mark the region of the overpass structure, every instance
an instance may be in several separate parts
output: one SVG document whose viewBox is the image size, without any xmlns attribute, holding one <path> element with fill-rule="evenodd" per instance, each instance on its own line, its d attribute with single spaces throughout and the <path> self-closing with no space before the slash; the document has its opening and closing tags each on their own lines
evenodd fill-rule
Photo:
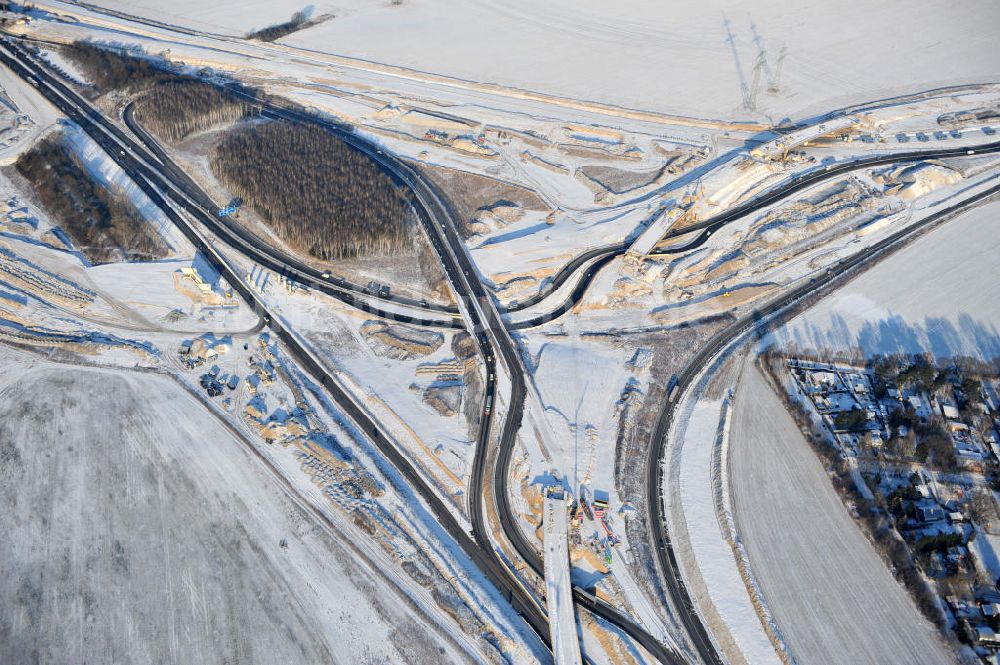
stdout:
<svg viewBox="0 0 1000 665">
<path fill-rule="evenodd" d="M 642 233 L 640 233 L 626 250 L 626 258 L 640 259 L 648 255 L 659 242 L 666 236 L 685 213 L 685 209 L 678 205 L 672 200 L 662 206 L 660 210 Z"/>
<path fill-rule="evenodd" d="M 581 653 L 575 617 L 569 564 L 567 498 L 562 486 L 551 486 L 545 490 L 544 507 L 544 574 L 546 586 L 546 602 L 554 664 L 559 665 L 581 665 Z"/>
<path fill-rule="evenodd" d="M 806 126 L 781 135 L 751 149 L 749 154 L 756 159 L 776 161 L 786 159 L 789 150 L 810 141 L 836 134 L 841 134 L 851 130 L 861 122 L 858 118 L 848 115 L 839 115 L 816 124 Z"/>
<path fill-rule="evenodd" d="M 495 554 L 481 528 L 470 535 L 416 470 L 391 444 L 391 438 L 380 425 L 353 404 L 351 399 L 337 384 L 335 379 L 280 322 L 272 320 L 263 303 L 236 277 L 232 284 L 289 347 L 292 356 L 298 356 L 306 371 L 315 377 L 363 432 L 370 433 L 373 442 L 426 502 L 443 527 L 490 580 L 542 639 L 546 640 L 545 629 L 553 626 L 538 610 L 536 598 L 525 597 L 523 584 L 511 581 L 507 569 Z M 163 165 L 146 155 L 139 146 L 117 132 L 117 128 L 91 108 L 81 99 L 48 74 L 16 45 L 4 41 L 4 47 L 12 50 L 12 57 L 0 48 L 0 60 L 8 64 L 15 72 L 33 84 L 61 110 L 78 122 L 139 185 L 181 228 L 187 228 L 181 216 L 161 197 L 161 191 L 169 195 L 178 193 L 161 181 Z M 1000 142 L 986 145 L 877 155 L 832 165 L 797 178 L 731 210 L 672 234 L 703 230 L 706 234 L 741 216 L 823 179 L 852 170 L 878 164 L 948 156 L 1000 152 Z M 364 151 L 413 188 L 418 198 L 427 197 L 434 204 L 421 206 L 422 214 L 430 217 L 431 239 L 440 255 L 452 254 L 445 249 L 453 242 L 453 252 L 458 255 L 457 264 L 445 261 L 446 272 L 452 277 L 475 275 L 465 252 L 455 230 L 454 215 L 448 205 L 439 201 L 433 191 L 404 163 L 371 147 Z M 703 662 L 721 662 L 696 613 L 679 575 L 669 538 L 661 515 L 651 513 L 652 541 L 672 601 Z M 574 588 L 571 593 L 581 605 L 620 628 L 662 662 L 678 663 L 684 662 L 678 653 L 660 643 L 621 612 L 580 588 Z M 506 480 L 513 438 L 520 423 L 520 410 L 524 386 L 512 391 L 512 405 L 517 406 L 517 417 L 510 419 L 510 433 L 505 421 L 502 451 L 507 453 L 505 459 L 495 465 L 495 478 Z M 625 249 L 623 244 L 591 250 L 584 258 L 593 262 L 573 296 L 577 300 L 596 271 L 595 264 L 612 259 Z M 499 321 L 491 302 L 480 289 L 464 284 L 463 295 L 489 306 L 486 327 L 480 318 L 472 328 L 495 333 Z M 562 598 L 569 587 L 568 545 L 563 527 L 563 540 L 566 580 L 561 579 L 555 590 L 563 590 L 564 594 L 553 594 L 551 586 L 547 596 L 552 610 L 552 598 Z M 514 539 L 517 551 L 535 572 L 542 567 L 534 549 Z M 314 120 L 297 111 L 268 107 L 268 113 L 301 122 Z M 479 332 L 487 368 L 495 364 L 491 340 L 485 332 Z M 662 495 L 662 487 L 654 472 L 648 485 L 654 497 Z M 680 383 L 681 391 L 700 363 L 693 361 L 683 375 Z M 511 510 L 506 506 L 500 511 L 505 530 L 513 522 Z M 502 354 L 517 353 L 510 345 L 509 335 L 500 335 L 504 344 L 499 347 Z M 194 216 L 193 207 L 186 197 L 180 197 L 175 204 Z M 650 458 L 658 461 L 649 468 L 661 469 L 662 451 L 655 446 Z M 496 488 L 503 488 L 493 500 L 506 504 L 505 482 L 496 482 Z M 720 348 L 710 343 L 706 354 L 694 359 L 703 361 Z M 819 278 L 816 283 L 805 287 L 811 291 L 829 280 Z M 660 419 L 668 428 L 672 412 L 666 412 Z M 556 580 L 556 576 L 548 574 L 548 551 L 546 551 L 546 580 Z M 571 633 L 553 631 L 553 641 Z M 741 330 L 738 325 L 722 332 L 732 335 Z M 567 516 L 564 511 L 551 513 L 553 520 Z M 445 236 L 444 245 L 434 230 L 442 228 Z M 988 191 L 985 195 L 997 195 L 1000 185 Z M 348 131 L 325 124 L 332 132 Z M 481 436 L 478 445 L 485 449 L 486 439 Z M 489 432 L 489 418 L 484 418 L 485 432 Z M 349 140 L 361 143 L 361 139 L 345 134 Z M 546 537 L 546 543 L 556 543 L 558 539 Z M 521 536 L 516 528 L 508 536 Z M 487 391 L 492 395 L 494 388 L 491 381 Z M 481 449 L 476 456 L 477 461 L 483 457 Z M 480 465 L 478 477 L 484 475 Z M 575 640 L 575 647 L 579 652 L 579 642 Z M 478 280 L 469 280 L 480 287 Z M 460 319 L 454 324 L 463 327 Z M 473 501 L 480 508 L 483 502 Z M 735 324 L 749 325 L 741 320 Z M 476 490 L 471 496 L 481 496 Z M 581 260 L 576 267 L 587 263 Z M 651 498 L 650 505 L 658 503 Z"/>
</svg>

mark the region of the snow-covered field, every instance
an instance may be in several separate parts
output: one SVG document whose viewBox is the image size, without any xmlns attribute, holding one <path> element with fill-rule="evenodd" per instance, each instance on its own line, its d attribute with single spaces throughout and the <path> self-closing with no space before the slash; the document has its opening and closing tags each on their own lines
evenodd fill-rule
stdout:
<svg viewBox="0 0 1000 665">
<path fill-rule="evenodd" d="M 118 263 L 89 267 L 85 273 L 101 293 L 159 327 L 170 330 L 189 331 L 210 330 L 219 334 L 249 330 L 258 324 L 258 317 L 246 306 L 216 307 L 198 304 L 177 289 L 174 275 L 181 269 L 197 266 L 201 274 L 210 275 L 216 274 L 197 254 L 194 258 L 138 263 Z"/>
<path fill-rule="evenodd" d="M 698 400 L 690 408 L 678 429 L 677 440 L 682 442 L 677 511 L 683 514 L 689 545 L 696 559 L 702 583 L 706 587 L 712 604 L 747 662 L 757 664 L 781 662 L 763 629 L 746 590 L 731 549 L 722 531 L 715 507 L 712 462 L 722 421 L 722 401 Z"/>
<path fill-rule="evenodd" d="M 602 491 L 613 491 L 615 446 L 620 410 L 616 405 L 629 383 L 637 380 L 627 364 L 632 353 L 626 348 L 616 348 L 576 336 L 567 338 L 531 336 L 526 343 L 534 364 L 534 377 L 545 413 L 544 419 L 556 448 L 546 451 L 550 464 L 536 459 L 535 475 L 540 476 L 553 467 L 575 494 L 581 485 Z"/>
<path fill-rule="evenodd" d="M 5 571 L 0 588 L 0 662 L 113 662 L 254 663 L 405 662 L 470 661 L 469 647 L 444 634 L 389 583 L 311 514 L 206 409 L 171 380 L 163 376 L 70 368 L 41 362 L 20 353 L 1 352 L 5 369 L 0 390 L 0 441 L 3 471 L 0 490 L 5 526 L 0 545 Z"/>
<path fill-rule="evenodd" d="M 1000 244 L 1000 202 L 992 202 L 960 215 L 869 270 L 791 321 L 772 336 L 783 345 L 793 343 L 800 349 L 845 349 L 860 347 L 867 354 L 930 351 L 941 357 L 968 355 L 989 359 L 1000 355 L 1000 292 L 997 288 L 997 248 Z"/>
<path fill-rule="evenodd" d="M 747 363 L 736 392 L 730 443 L 730 473 L 737 530 L 746 547 L 752 569 L 766 601 L 796 661 L 802 664 L 919 663 L 934 665 L 953 661 L 933 627 L 920 615 L 904 588 L 895 581 L 889 570 L 856 525 L 832 487 L 822 465 L 798 429 L 781 400 L 752 363 Z"/>
<path fill-rule="evenodd" d="M 303 6 L 287 2 L 95 1 L 126 16 L 106 14 L 83 3 L 44 0 L 26 32 L 59 42 L 83 37 L 136 45 L 195 71 L 219 71 L 343 119 L 404 158 L 473 175 L 498 186 L 469 199 L 470 252 L 504 303 L 531 295 L 568 259 L 587 248 L 624 241 L 640 231 L 660 205 L 683 205 L 706 217 L 805 168 L 899 147 L 892 132 L 924 129 L 942 114 L 995 103 L 995 89 L 946 93 L 883 108 L 860 123 L 889 142 L 821 142 L 783 165 L 746 157 L 747 140 L 788 116 L 798 121 L 851 104 L 966 82 L 995 82 L 1000 76 L 995 36 L 1000 6 L 987 1 L 919 6 L 897 0 L 745 4 L 731 0 L 668 7 L 654 0 L 552 2 L 444 0 L 318 2 L 304 11 L 333 18 L 270 44 L 243 40 L 248 31 L 286 20 Z M 899 213 L 895 191 L 883 197 L 871 173 L 857 176 L 882 218 L 868 228 L 858 215 L 826 233 L 800 220 L 825 206 L 797 200 L 760 230 L 757 216 L 732 224 L 689 255 L 629 267 L 620 259 L 601 272 L 577 312 L 519 338 L 532 376 L 516 474 L 536 484 L 555 475 L 576 493 L 582 484 L 608 495 L 621 537 L 607 581 L 617 581 L 620 599 L 656 635 L 670 630 L 632 574 L 624 505 L 615 486 L 615 450 L 623 415 L 648 392 L 649 374 L 625 336 L 590 338 L 584 332 L 665 328 L 732 311 L 815 273 L 932 209 L 934 202 L 967 190 L 973 177 L 942 171 L 942 190 Z M 839 505 L 829 504 L 828 483 L 810 451 L 785 427 L 772 442 L 761 418 L 782 407 L 773 394 L 767 409 L 737 405 L 734 445 L 737 510 L 764 594 L 800 662 L 883 662 L 911 652 L 930 661 L 948 657 Z M 456 507 L 464 503 L 475 427 L 464 407 L 477 414 L 479 394 L 458 385 L 450 332 L 417 352 L 384 349 L 368 318 L 308 292 L 261 285 L 261 270 L 246 263 L 272 312 L 303 338 Z M 988 281 L 998 225 L 984 217 L 970 230 L 948 237 L 878 275 L 873 270 L 781 333 L 784 340 L 887 344 L 921 345 L 1000 352 L 997 298 Z M 687 531 L 711 601 L 747 661 L 764 663 L 776 657 L 756 617 L 715 514 L 708 470 L 720 403 L 699 404 L 690 425 L 679 482 Z M 327 405 L 316 409 L 344 441 L 351 440 L 390 492 L 373 505 L 392 527 L 391 549 L 412 564 L 427 550 L 436 570 L 482 622 L 496 625 L 500 653 L 531 658 L 537 645 L 519 648 L 523 627 L 487 589 L 384 460 Z M 100 313 L 112 319 L 124 308 L 140 319 L 175 307 L 177 294 L 167 289 L 168 263 L 84 268 L 69 260 L 66 270 L 99 290 Z M 163 219 L 79 130 L 70 130 L 73 144 L 101 182 L 124 189 L 186 261 L 191 257 Z M 334 659 L 398 661 L 398 645 L 362 600 L 359 622 L 372 621 L 373 629 L 344 627 L 386 649 L 372 654 L 333 650 Z M 327 504 L 325 484 L 305 482 L 298 457 L 277 446 L 263 448 L 304 494 Z M 275 413 L 300 397 L 280 380 L 265 392 Z M 240 340 L 226 361 L 226 371 L 245 365 Z M 289 376 L 299 376 L 292 361 L 275 350 Z M 246 539 L 258 545 L 275 539 L 264 530 Z M 816 493 L 823 502 L 803 509 L 797 502 Z M 454 660 L 463 654 L 448 650 L 428 660 Z M 503 199 L 513 189 L 529 193 L 516 203 Z M 751 376 L 740 391 L 760 393 Z M 527 517 L 527 497 L 513 497 Z M 306 560 L 301 577 L 318 573 Z M 351 587 L 331 591 L 353 600 Z M 970 129 L 960 141 L 981 141 Z M 473 620 L 466 634 L 483 635 Z M 59 21 L 44 11 L 70 14 Z"/>
<path fill-rule="evenodd" d="M 987 0 L 965 3 L 912 3 L 896 0 L 874 4 L 853 0 L 747 4 L 738 0 L 666 5 L 655 0 L 616 2 L 556 0 L 541 5 L 523 0 L 477 2 L 432 0 L 375 3 L 350 0 L 316 3 L 313 14 L 334 13 L 336 18 L 280 40 L 282 44 L 458 78 L 635 108 L 712 117 L 748 117 L 743 86 L 754 92 L 755 68 L 759 70 L 756 106 L 775 119 L 829 107 L 831 102 L 868 99 L 956 82 L 954 77 L 977 82 L 995 78 L 1000 72 L 1000 58 L 994 40 L 1000 7 Z M 237 36 L 255 27 L 285 20 L 303 4 L 291 2 L 210 3 L 97 0 L 94 4 L 180 26 Z M 756 67 L 761 49 L 766 63 Z"/>
</svg>

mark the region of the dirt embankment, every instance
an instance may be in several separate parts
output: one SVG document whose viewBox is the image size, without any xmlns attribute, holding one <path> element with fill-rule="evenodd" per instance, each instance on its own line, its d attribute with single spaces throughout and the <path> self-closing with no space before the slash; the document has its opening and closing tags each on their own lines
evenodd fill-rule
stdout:
<svg viewBox="0 0 1000 665">
<path fill-rule="evenodd" d="M 389 324 L 379 321 L 371 320 L 362 325 L 360 331 L 365 340 L 376 355 L 397 360 L 409 360 L 425 356 L 437 350 L 443 344 L 444 338 L 441 333 L 423 330 L 399 324 Z"/>
</svg>

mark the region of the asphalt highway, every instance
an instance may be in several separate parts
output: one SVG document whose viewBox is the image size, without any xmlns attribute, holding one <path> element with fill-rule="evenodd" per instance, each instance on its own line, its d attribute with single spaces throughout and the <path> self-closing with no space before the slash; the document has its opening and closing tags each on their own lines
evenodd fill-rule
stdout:
<svg viewBox="0 0 1000 665">
<path fill-rule="evenodd" d="M 544 579 L 544 565 L 534 547 L 524 538 L 508 499 L 507 470 L 523 416 L 525 395 L 524 370 L 517 347 L 504 324 L 493 300 L 483 284 L 457 229 L 459 216 L 447 198 L 438 192 L 431 182 L 407 163 L 369 143 L 341 126 L 327 123 L 299 110 L 280 107 L 251 96 L 249 100 L 266 105 L 267 113 L 278 119 L 319 124 L 367 154 L 411 189 L 418 203 L 415 207 L 439 256 L 480 348 L 487 371 L 484 405 L 468 494 L 470 498 L 470 519 L 477 542 L 495 558 L 495 564 L 507 570 L 506 593 L 533 597 L 492 544 L 484 511 L 484 489 L 492 420 L 496 410 L 496 348 L 511 380 L 512 390 L 500 436 L 498 458 L 494 465 L 493 502 L 496 506 L 503 530 L 518 554 L 536 574 Z M 641 645 L 660 662 L 677 665 L 686 662 L 619 610 L 579 587 L 574 587 L 574 598 L 579 604 L 619 629 Z M 536 602 L 538 616 L 534 620 L 545 619 L 544 609 Z"/>
<path fill-rule="evenodd" d="M 162 191 L 167 198 L 186 211 L 220 238 L 267 268 L 340 300 L 351 306 L 376 316 L 413 325 L 461 329 L 462 325 L 457 308 L 422 302 L 401 296 L 370 293 L 365 288 L 334 277 L 324 278 L 323 272 L 274 248 L 239 225 L 219 218 L 217 205 L 159 149 L 155 157 L 137 142 L 46 69 L 46 65 L 34 59 L 28 50 L 9 40 L 6 47 L 19 57 L 16 62 L 7 54 L 0 55 L 0 61 L 15 70 L 21 66 L 26 76 L 53 104 L 85 130 L 132 179 L 144 178 Z M 438 318 L 407 314 L 404 309 L 399 311 L 387 310 L 375 303 L 379 301 L 444 315 Z M 129 128 L 141 131 L 145 141 L 155 143 L 129 115 L 125 121 L 132 120 Z"/>
<path fill-rule="evenodd" d="M 79 124 L 134 180 L 158 207 L 159 206 L 280 338 L 305 371 L 320 383 L 343 411 L 373 442 L 424 500 L 443 527 L 455 539 L 472 562 L 491 581 L 546 644 L 550 645 L 546 615 L 539 599 L 526 588 L 490 543 L 480 501 L 472 501 L 473 537 L 465 531 L 443 501 L 409 461 L 394 447 L 391 438 L 339 384 L 297 336 L 269 313 L 265 305 L 209 243 L 161 195 L 159 190 L 171 191 L 148 165 L 157 164 L 166 170 L 165 162 L 150 156 L 33 58 L 30 53 L 11 40 L 4 40 L 0 61 L 33 85 L 60 110 Z M 492 404 L 495 397 L 495 360 L 488 334 L 507 336 L 501 321 L 464 250 L 453 219 L 442 225 L 434 216 L 453 214 L 413 169 L 378 149 L 366 144 L 359 147 L 415 191 L 421 205 L 415 206 L 431 233 L 432 241 L 457 292 L 465 294 L 467 310 L 485 361 L 488 375 L 485 403 Z M 632 637 L 663 662 L 680 663 L 664 646 L 616 609 L 577 588 L 578 597 L 594 612 Z M 488 410 L 481 422 L 471 497 L 480 497 L 493 408 Z M 279 119 L 319 124 L 343 137 L 346 129 L 329 125 L 297 110 L 269 107 L 266 112 Z M 505 423 L 506 438 L 512 442 L 519 425 L 524 393 L 522 381 Z M 516 352 L 508 336 L 506 361 L 516 360 Z M 194 201 L 185 197 L 179 204 L 191 213 Z M 450 251 L 453 246 L 461 248 L 462 266 Z M 349 134 L 351 144 L 357 147 L 360 140 Z M 451 236 L 446 242 L 436 231 Z M 211 210 L 197 209 L 211 217 Z M 502 516 L 510 525 L 511 515 Z M 516 412 L 516 424 L 509 415 Z M 512 374 L 522 380 L 520 372 Z"/>
<path fill-rule="evenodd" d="M 216 212 L 222 207 L 212 200 L 196 182 L 167 155 L 160 144 L 135 118 L 133 101 L 125 107 L 122 114 L 124 123 L 156 158 L 161 165 L 164 177 L 170 180 L 176 188 L 210 214 L 212 220 L 201 219 L 215 234 L 259 262 L 265 262 L 278 267 L 273 269 L 306 277 L 310 286 L 339 297 L 350 293 L 349 305 L 355 306 L 355 299 L 375 299 L 433 312 L 449 314 L 448 321 L 441 324 L 460 328 L 450 321 L 458 321 L 458 308 L 396 295 L 382 295 L 370 292 L 367 287 L 354 284 L 343 278 L 331 274 L 329 278 L 323 278 L 323 272 L 275 247 L 238 224 L 219 217 Z"/>
<path fill-rule="evenodd" d="M 210 244 L 171 206 L 154 186 L 134 170 L 137 184 L 185 234 L 263 320 L 283 343 L 302 368 L 318 382 L 359 431 L 371 440 L 427 505 L 439 523 L 458 544 L 476 567 L 481 570 L 545 644 L 549 645 L 548 623 L 539 603 L 513 576 L 505 564 L 500 561 L 492 547 L 485 547 L 465 530 L 444 501 L 410 461 L 396 449 L 391 436 L 339 385 L 337 380 L 291 330 L 285 327 L 279 318 L 272 315 L 257 294 L 244 283 Z M 47 88 L 51 74 L 33 61 L 15 45 L 5 41 L 0 51 L 0 60 L 23 78 L 36 81 L 40 91 L 73 120 L 86 117 L 87 104 L 74 95 L 68 98 Z M 120 154 L 119 144 L 110 141 L 89 122 L 83 128 L 90 127 L 91 136 L 120 164 L 127 165 L 131 157 Z M 486 357 L 487 366 L 492 367 L 492 357 Z"/>
<path fill-rule="evenodd" d="M 826 180 L 835 178 L 854 171 L 881 165 L 912 162 L 950 157 L 962 157 L 1000 152 L 1000 142 L 995 141 L 975 146 L 934 148 L 877 155 L 826 165 L 792 178 L 747 200 L 743 203 L 710 218 L 667 234 L 664 240 L 684 236 L 696 231 L 703 231 L 696 238 L 683 246 L 655 252 L 654 255 L 673 254 L 692 250 L 704 244 L 715 231 L 732 222 Z M 538 293 L 512 304 L 505 309 L 510 312 L 519 311 L 539 303 L 564 285 L 581 267 L 587 267 L 568 297 L 561 304 L 549 311 L 513 324 L 513 329 L 528 329 L 555 319 L 569 311 L 584 295 L 598 272 L 614 258 L 626 254 L 630 243 L 617 243 L 592 249 L 579 255 L 562 267 Z"/>
<path fill-rule="evenodd" d="M 526 394 L 524 371 L 516 344 L 503 324 L 494 302 L 479 279 L 464 242 L 459 235 L 455 221 L 458 217 L 446 198 L 437 195 L 428 180 L 401 161 L 398 167 L 421 200 L 427 210 L 437 211 L 434 224 L 441 232 L 440 241 L 448 245 L 446 271 L 459 277 L 452 285 L 461 294 L 463 302 L 477 304 L 476 308 L 470 310 L 470 319 L 489 370 L 486 402 L 495 405 L 494 346 L 499 349 L 501 359 L 511 379 L 512 389 L 507 412 L 501 430 L 497 458 L 493 466 L 492 498 L 505 534 L 520 558 L 538 575 L 544 579 L 544 562 L 535 548 L 523 535 L 516 514 L 510 505 L 507 473 L 523 417 Z M 619 610 L 580 587 L 573 586 L 574 601 L 618 628 L 642 646 L 661 663 L 680 665 L 686 662 L 680 655 L 668 648 Z M 495 408 L 488 413 L 484 410 L 469 490 L 471 519 L 476 537 L 485 546 L 490 546 L 489 527 L 483 511 L 484 481 L 488 473 L 487 468 L 490 424 Z"/>
<path fill-rule="evenodd" d="M 931 225 L 953 216 L 985 199 L 1000 194 L 1000 184 L 958 203 L 952 205 L 917 223 L 899 231 L 852 257 L 841 261 L 821 275 L 801 285 L 760 309 L 752 311 L 713 336 L 685 366 L 677 376 L 676 391 L 670 391 L 676 399 L 668 398 L 657 419 L 650 441 L 650 454 L 647 469 L 647 506 L 651 528 L 651 542 L 657 554 L 659 567 L 674 606 L 681 609 L 681 619 L 688 634 L 703 661 L 707 663 L 722 663 L 721 658 L 696 612 L 683 582 L 666 525 L 662 501 L 664 494 L 663 459 L 667 438 L 681 395 L 693 384 L 702 371 L 718 354 L 752 330 L 769 325 L 773 316 L 791 307 L 819 289 L 827 286 L 850 271 L 898 248 L 908 238 Z"/>
<path fill-rule="evenodd" d="M 250 94 L 236 85 L 228 90 L 266 108 L 263 114 L 276 119 L 316 124 L 332 132 L 373 159 L 413 192 L 417 204 L 416 209 L 456 294 L 483 356 L 487 372 L 484 405 L 468 494 L 473 535 L 482 548 L 492 554 L 495 564 L 508 572 L 503 589 L 510 599 L 520 595 L 522 608 L 533 604 L 537 611 L 530 624 L 545 620 L 545 611 L 492 544 L 483 504 L 485 479 L 492 420 L 496 410 L 496 348 L 512 382 L 512 390 L 501 432 L 498 457 L 494 467 L 493 497 L 504 532 L 518 554 L 537 575 L 544 578 L 544 565 L 536 550 L 523 536 L 508 498 L 507 470 L 522 420 L 526 393 L 523 368 L 517 347 L 504 324 L 493 300 L 483 284 L 457 229 L 459 216 L 447 198 L 441 194 L 429 180 L 407 163 L 371 144 L 343 126 L 327 122 L 297 109 L 279 106 Z M 573 587 L 574 597 L 577 602 L 619 629 L 641 645 L 660 662 L 677 665 L 686 662 L 619 610 L 580 587 Z"/>
<path fill-rule="evenodd" d="M 246 236 L 217 218 L 215 205 L 158 147 L 127 110 L 124 120 L 153 154 L 144 149 L 31 58 L 27 51 L 8 41 L 3 44 L 13 55 L 0 51 L 0 60 L 29 81 L 100 144 L 188 236 L 282 340 L 300 363 L 327 391 L 359 429 L 365 432 L 424 500 L 445 529 L 548 645 L 548 626 L 540 599 L 526 587 L 492 543 L 484 513 L 484 499 L 495 503 L 506 536 L 526 565 L 543 576 L 542 558 L 523 535 L 509 501 L 508 470 L 522 420 L 526 390 L 520 354 L 490 294 L 486 291 L 457 231 L 456 214 L 448 201 L 415 168 L 377 148 L 347 128 L 251 95 L 250 99 L 270 118 L 321 125 L 372 158 L 414 193 L 415 207 L 461 303 L 460 308 L 433 307 L 392 297 L 396 303 L 449 314 L 442 319 L 419 319 L 381 310 L 358 292 L 362 287 L 331 284 L 306 266 L 298 265 L 254 236 Z M 462 313 L 477 341 L 488 372 L 484 404 L 469 491 L 472 535 L 467 534 L 444 502 L 373 419 L 344 390 L 294 334 L 271 316 L 263 302 L 161 195 L 161 191 L 227 242 L 263 264 L 375 315 L 415 324 L 464 328 Z M 661 462 L 665 437 L 673 417 L 673 402 L 667 404 L 656 422 L 647 481 L 653 540 L 667 589 L 694 646 L 703 661 L 717 664 L 721 660 L 690 602 L 678 570 L 658 499 L 662 494 Z M 683 250 L 702 244 L 720 226 L 827 178 L 874 165 L 965 154 L 970 148 L 910 152 L 846 162 L 806 174 L 709 220 L 683 230 L 684 235 L 694 230 L 705 231 Z M 703 348 L 679 376 L 678 386 L 681 393 L 715 354 L 754 325 L 754 320 L 782 309 L 893 244 L 883 241 L 856 259 L 847 260 L 821 278 L 799 288 L 755 316 L 735 322 Z M 599 270 L 628 248 L 624 243 L 583 253 L 564 267 L 544 292 L 511 310 L 535 305 L 585 265 L 586 272 L 558 313 L 566 312 L 580 299 Z M 659 642 L 622 613 L 580 588 L 573 588 L 576 601 L 632 637 L 662 663 L 683 663 L 682 657 Z M 497 354 L 511 379 L 512 392 L 500 434 L 490 498 L 485 491 L 492 420 L 495 411 Z M 973 148 L 977 153 L 1000 151 L 1000 142 Z"/>
</svg>

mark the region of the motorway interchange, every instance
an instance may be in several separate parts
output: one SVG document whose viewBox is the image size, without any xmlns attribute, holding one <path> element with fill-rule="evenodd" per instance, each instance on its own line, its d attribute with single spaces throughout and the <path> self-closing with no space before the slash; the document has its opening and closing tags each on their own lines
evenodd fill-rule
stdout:
<svg viewBox="0 0 1000 665">
<path fill-rule="evenodd" d="M 510 501 L 509 468 L 530 393 L 526 387 L 524 360 L 511 331 L 535 327 L 565 315 L 582 299 L 600 271 L 626 252 L 626 243 L 591 249 L 568 262 L 539 293 L 504 311 L 485 286 L 458 230 L 457 212 L 446 196 L 414 167 L 343 126 L 257 97 L 250 91 L 232 88 L 270 118 L 318 124 L 368 155 L 411 192 L 417 212 L 459 302 L 458 308 L 368 290 L 333 276 L 279 250 L 215 214 L 219 207 L 166 153 L 134 119 L 131 104 L 124 109 L 123 122 L 131 135 L 90 105 L 21 44 L 7 39 L 0 50 L 0 59 L 85 130 L 115 160 L 209 260 L 283 342 L 306 371 L 322 384 L 345 414 L 365 432 L 422 497 L 451 536 L 547 644 L 549 640 L 544 604 L 514 565 L 499 554 L 485 513 L 487 506 L 495 507 L 507 542 L 535 576 L 543 576 L 541 555 L 522 532 Z M 219 242 L 260 264 L 371 315 L 416 326 L 468 330 L 475 338 L 487 375 L 483 410 L 468 494 L 472 533 L 467 532 L 411 462 L 390 444 L 391 439 L 318 360 L 245 283 L 213 243 Z M 694 650 L 704 663 L 723 662 L 688 594 L 672 546 L 660 498 L 663 494 L 662 455 L 678 399 L 718 355 L 747 337 L 756 327 L 767 324 L 876 257 L 893 250 L 913 234 L 999 191 L 995 186 L 943 210 L 867 248 L 806 284 L 801 284 L 726 326 L 710 339 L 677 375 L 676 388 L 661 410 L 653 433 L 646 481 L 649 534 L 665 589 Z M 722 227 L 818 183 L 873 166 L 938 158 L 1000 152 L 1000 142 L 986 142 L 973 148 L 933 146 L 845 162 L 785 181 L 722 213 L 683 230 L 700 232 L 691 241 L 665 251 L 679 254 L 696 248 Z M 578 586 L 573 593 L 578 606 L 622 630 L 660 662 L 685 663 L 685 656 L 652 636 L 630 616 Z M 510 386 L 502 422 L 493 422 L 497 409 L 485 405 L 499 402 L 497 372 L 502 372 Z M 548 297 L 567 284 L 574 285 L 563 302 L 548 306 Z M 509 313 L 528 309 L 543 311 L 513 322 Z"/>
</svg>

